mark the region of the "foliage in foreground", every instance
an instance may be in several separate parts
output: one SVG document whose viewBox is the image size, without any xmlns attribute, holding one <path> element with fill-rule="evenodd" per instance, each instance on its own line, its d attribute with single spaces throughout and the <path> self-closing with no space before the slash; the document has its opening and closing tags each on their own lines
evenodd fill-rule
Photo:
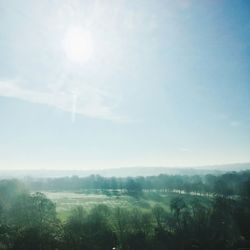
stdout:
<svg viewBox="0 0 250 250">
<path fill-rule="evenodd" d="M 213 197 L 210 204 L 204 204 L 197 197 L 187 200 L 179 196 L 174 197 L 170 203 L 170 212 L 168 212 L 159 204 L 146 211 L 138 208 L 126 209 L 118 207 L 112 208 L 102 204 L 97 205 L 88 212 L 81 206 L 75 208 L 68 219 L 64 222 L 58 221 L 55 204 L 42 193 L 30 194 L 20 182 L 12 180 L 12 181 L 0 181 L 0 249 L 17 250 L 39 250 L 66 249 L 78 250 L 82 249 L 89 250 L 107 250 L 112 248 L 126 250 L 140 249 L 153 250 L 173 249 L 178 250 L 201 249 L 199 250 L 235 249 L 249 247 L 250 233 L 250 196 L 247 188 L 243 187 L 244 192 L 236 199 L 220 196 Z"/>
</svg>

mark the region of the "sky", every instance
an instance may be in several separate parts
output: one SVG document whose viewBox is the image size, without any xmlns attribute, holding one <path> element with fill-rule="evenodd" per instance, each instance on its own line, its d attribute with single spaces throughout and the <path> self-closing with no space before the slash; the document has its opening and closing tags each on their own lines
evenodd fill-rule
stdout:
<svg viewBox="0 0 250 250">
<path fill-rule="evenodd" d="M 46 0 L 42 1 L 24 0 L 0 1 L 0 169 L 82 169 L 142 166 L 193 166 L 245 162 L 250 162 L 250 2 L 242 0 L 206 0 L 202 1 L 194 0 L 140 0 L 136 1 L 122 0 Z"/>
</svg>

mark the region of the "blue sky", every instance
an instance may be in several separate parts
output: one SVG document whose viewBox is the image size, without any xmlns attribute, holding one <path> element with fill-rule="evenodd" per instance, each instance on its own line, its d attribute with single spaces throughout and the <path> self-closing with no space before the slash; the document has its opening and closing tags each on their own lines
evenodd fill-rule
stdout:
<svg viewBox="0 0 250 250">
<path fill-rule="evenodd" d="M 190 0 L 162 1 L 80 1 L 76 0 L 52 1 L 11 0 L 0 2 L 0 165 L 1 169 L 12 168 L 81 169 L 138 166 L 192 166 L 250 161 L 250 4 L 246 1 L 194 1 Z"/>
</svg>

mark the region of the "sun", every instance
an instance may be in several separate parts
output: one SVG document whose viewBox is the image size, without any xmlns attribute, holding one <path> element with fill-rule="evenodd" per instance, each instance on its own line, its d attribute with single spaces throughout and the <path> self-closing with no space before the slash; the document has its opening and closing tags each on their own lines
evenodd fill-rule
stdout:
<svg viewBox="0 0 250 250">
<path fill-rule="evenodd" d="M 89 62 L 93 55 L 93 41 L 91 33 L 87 30 L 84 30 L 84 29 L 80 27 L 75 26 L 70 28 L 66 31 L 62 44 L 63 50 L 65 54 L 67 59 L 73 63 L 84 63 Z"/>
</svg>

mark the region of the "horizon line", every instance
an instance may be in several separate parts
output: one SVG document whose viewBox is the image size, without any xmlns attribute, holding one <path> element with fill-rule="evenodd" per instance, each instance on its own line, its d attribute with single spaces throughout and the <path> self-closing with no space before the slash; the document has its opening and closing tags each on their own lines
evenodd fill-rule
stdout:
<svg viewBox="0 0 250 250">
<path fill-rule="evenodd" d="M 243 165 L 250 164 L 250 162 L 235 162 L 231 163 L 222 163 L 195 165 L 182 165 L 168 166 L 164 165 L 156 166 L 151 165 L 149 166 L 131 166 L 117 167 L 97 168 L 83 168 L 79 169 L 61 168 L 55 169 L 57 168 L 0 168 L 0 171 L 47 171 L 87 171 L 106 170 L 115 170 L 139 168 L 164 168 L 177 169 L 175 168 L 184 169 L 182 168 L 197 169 L 207 167 L 225 166 L 230 165 Z"/>
</svg>

